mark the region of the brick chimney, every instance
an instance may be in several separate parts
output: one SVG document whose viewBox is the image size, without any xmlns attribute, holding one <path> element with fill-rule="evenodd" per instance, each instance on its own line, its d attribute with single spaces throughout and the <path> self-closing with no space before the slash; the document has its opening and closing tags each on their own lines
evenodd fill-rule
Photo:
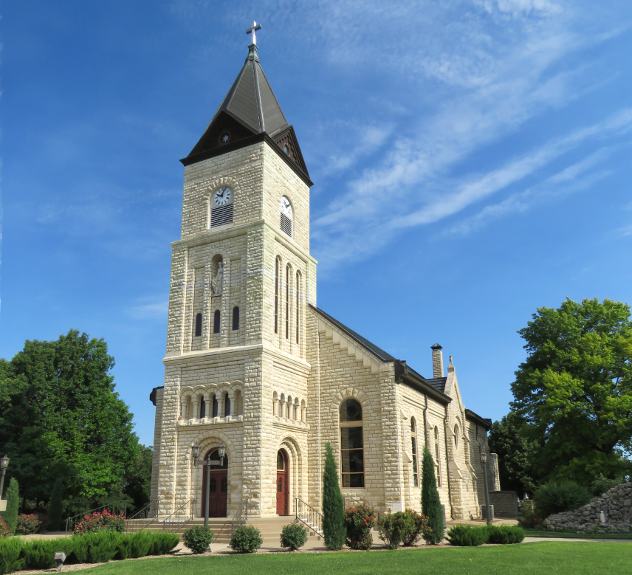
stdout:
<svg viewBox="0 0 632 575">
<path fill-rule="evenodd" d="M 432 356 L 433 378 L 438 378 L 443 377 L 444 373 L 443 365 L 443 361 L 442 346 L 437 343 L 431 346 Z"/>
</svg>

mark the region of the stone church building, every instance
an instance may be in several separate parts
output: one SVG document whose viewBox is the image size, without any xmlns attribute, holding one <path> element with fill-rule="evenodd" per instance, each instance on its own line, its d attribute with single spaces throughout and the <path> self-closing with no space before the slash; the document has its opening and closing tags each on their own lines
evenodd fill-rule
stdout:
<svg viewBox="0 0 632 575">
<path fill-rule="evenodd" d="M 420 509 L 422 451 L 426 446 L 434 456 L 439 490 L 448 518 L 465 519 L 480 517 L 484 494 L 481 452 L 486 449 L 490 422 L 464 407 L 452 359 L 445 370 L 441 345 L 431 346 L 432 377 L 425 377 L 317 307 L 317 263 L 310 253 L 310 176 L 293 127 L 289 124 L 262 69 L 254 37 L 244 65 L 202 137 L 185 159 L 181 238 L 173 242 L 164 386 L 152 390 L 155 418 L 152 500 L 158 518 L 204 516 L 207 479 L 211 517 L 264 517 L 295 514 L 296 510 L 320 509 L 325 443 L 330 442 L 336 455 L 342 490 L 346 501 L 364 501 L 380 510 Z M 499 489 L 496 460 L 493 453 L 489 458 L 490 490 Z"/>
</svg>

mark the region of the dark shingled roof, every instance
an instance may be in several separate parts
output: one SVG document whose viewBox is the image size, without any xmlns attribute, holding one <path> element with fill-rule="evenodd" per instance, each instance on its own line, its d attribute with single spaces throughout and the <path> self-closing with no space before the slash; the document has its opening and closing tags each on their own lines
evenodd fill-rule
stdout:
<svg viewBox="0 0 632 575">
<path fill-rule="evenodd" d="M 307 184 L 311 185 L 306 165 L 294 130 L 285 117 L 262 68 L 256 46 L 251 44 L 245 63 L 205 132 L 182 163 L 187 165 L 263 140 L 267 140 Z M 226 137 L 226 141 L 221 140 Z"/>
<path fill-rule="evenodd" d="M 446 392 L 445 391 L 445 386 L 447 379 L 447 377 L 439 377 L 441 378 L 436 378 L 426 379 L 427 383 L 431 385 L 433 387 L 438 391 L 442 393 Z"/>
<path fill-rule="evenodd" d="M 492 419 L 484 418 L 471 410 L 466 408 L 465 411 L 466 418 L 467 418 L 481 425 L 487 429 L 490 429 L 492 426 Z"/>
</svg>

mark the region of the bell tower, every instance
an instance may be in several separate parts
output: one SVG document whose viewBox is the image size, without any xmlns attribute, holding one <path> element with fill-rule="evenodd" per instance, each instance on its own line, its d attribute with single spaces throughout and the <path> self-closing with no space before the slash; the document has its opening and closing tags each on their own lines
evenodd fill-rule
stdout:
<svg viewBox="0 0 632 575">
<path fill-rule="evenodd" d="M 159 502 L 159 515 L 167 515 L 189 504 L 195 516 L 203 476 L 191 462 L 191 444 L 200 452 L 223 445 L 228 456 L 226 509 L 229 517 L 247 504 L 249 515 L 275 514 L 275 476 L 279 440 L 274 425 L 274 394 L 292 397 L 292 405 L 283 408 L 294 416 L 302 398 L 306 398 L 309 368 L 305 351 L 307 306 L 316 303 L 316 261 L 310 256 L 309 193 L 312 184 L 295 132 L 283 113 L 262 68 L 256 44 L 256 31 L 261 27 L 253 23 L 247 57 L 234 82 L 203 135 L 184 159 L 184 185 L 180 239 L 172 243 L 172 254 L 164 389 L 156 400 L 156 450 L 154 462 L 156 485 L 152 492 Z M 303 431 L 307 442 L 306 426 L 297 425 Z"/>
</svg>

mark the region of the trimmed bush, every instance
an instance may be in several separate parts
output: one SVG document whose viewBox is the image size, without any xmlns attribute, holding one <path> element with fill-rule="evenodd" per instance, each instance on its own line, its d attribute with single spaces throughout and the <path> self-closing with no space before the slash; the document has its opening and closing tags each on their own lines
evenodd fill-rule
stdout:
<svg viewBox="0 0 632 575">
<path fill-rule="evenodd" d="M 488 538 L 488 528 L 485 526 L 478 527 L 461 525 L 457 525 L 450 528 L 448 532 L 448 539 L 450 544 L 456 546 L 479 546 L 487 542 Z"/>
<path fill-rule="evenodd" d="M 16 533 L 25 535 L 30 534 L 37 533 L 39 530 L 42 522 L 39 519 L 36 514 L 19 514 L 17 520 Z"/>
<path fill-rule="evenodd" d="M 22 556 L 24 563 L 24 568 L 29 569 L 49 569 L 55 567 L 54 553 L 60 551 L 59 544 L 59 540 L 38 540 L 36 541 L 25 542 L 23 547 Z"/>
<path fill-rule="evenodd" d="M 180 540 L 178 535 L 173 533 L 162 533 L 140 532 L 151 536 L 151 545 L 148 555 L 162 555 L 170 553 L 179 543 Z"/>
<path fill-rule="evenodd" d="M 404 523 L 401 512 L 384 514 L 379 517 L 377 525 L 380 537 L 390 549 L 394 549 L 398 547 L 402 541 L 404 536 Z"/>
<path fill-rule="evenodd" d="M 521 527 L 504 525 L 498 526 L 493 525 L 487 528 L 487 542 L 497 544 L 513 544 L 522 542 L 525 536 L 524 531 Z"/>
<path fill-rule="evenodd" d="M 84 515 L 82 519 L 74 525 L 74 534 L 83 534 L 103 530 L 122 532 L 125 530 L 125 516 L 122 514 L 114 513 L 107 509 L 96 511 L 90 514 Z"/>
<path fill-rule="evenodd" d="M 325 462 L 325 467 L 323 477 L 323 531 L 325 544 L 328 549 L 333 550 L 340 550 L 344 544 L 346 535 L 345 527 L 344 502 L 340 490 L 336 465 L 331 444 L 327 443 L 325 446 L 326 453 Z"/>
<path fill-rule="evenodd" d="M 88 533 L 81 535 L 77 535 L 71 538 L 72 553 L 66 553 L 68 557 L 72 557 L 72 562 L 81 563 L 97 563 L 110 561 L 116 558 L 123 535 L 117 532 L 109 530 Z"/>
<path fill-rule="evenodd" d="M 196 526 L 185 530 L 183 536 L 183 540 L 186 546 L 195 554 L 199 554 L 208 551 L 211 543 L 212 543 L 214 536 L 213 532 L 207 527 L 201 526 Z"/>
<path fill-rule="evenodd" d="M 371 548 L 372 542 L 371 530 L 374 526 L 376 522 L 376 516 L 374 510 L 365 504 L 360 505 L 348 508 L 345 513 L 346 545 L 352 549 L 361 550 L 367 550 Z"/>
<path fill-rule="evenodd" d="M 552 514 L 576 509 L 587 503 L 591 498 L 591 493 L 584 487 L 575 482 L 568 480 L 561 480 L 557 481 L 551 481 L 540 486 L 536 491 L 534 499 L 537 514 L 543 518 L 545 518 Z"/>
<path fill-rule="evenodd" d="M 230 540 L 230 547 L 234 550 L 240 553 L 253 553 L 261 547 L 263 541 L 259 530 L 253 526 L 243 525 L 236 528 Z"/>
<path fill-rule="evenodd" d="M 9 529 L 10 534 L 14 534 L 16 530 L 19 506 L 19 486 L 18 482 L 15 478 L 11 478 L 9 485 L 6 491 L 6 501 L 7 499 L 6 509 L 3 514 Z"/>
<path fill-rule="evenodd" d="M 294 523 L 283 526 L 280 538 L 281 547 L 287 548 L 291 551 L 295 551 L 304 545 L 307 539 L 308 533 L 306 528 L 298 523 Z"/>
<path fill-rule="evenodd" d="M 0 540 L 0 575 L 2 575 L 22 569 L 24 565 L 24 561 L 21 557 L 23 545 L 22 541 L 18 538 L 5 538 Z"/>
<path fill-rule="evenodd" d="M 422 492 L 422 512 L 428 519 L 428 528 L 423 534 L 425 541 L 430 544 L 438 544 L 443 540 L 445 532 L 445 513 L 438 493 L 435 475 L 435 466 L 433 458 L 428 449 L 424 449 L 423 459 Z"/>
<path fill-rule="evenodd" d="M 426 516 L 413 510 L 407 510 L 402 513 L 402 521 L 403 525 L 402 534 L 402 544 L 407 547 L 412 546 L 417 543 L 420 538 L 429 534 L 430 529 L 428 524 L 428 520 Z"/>
</svg>

